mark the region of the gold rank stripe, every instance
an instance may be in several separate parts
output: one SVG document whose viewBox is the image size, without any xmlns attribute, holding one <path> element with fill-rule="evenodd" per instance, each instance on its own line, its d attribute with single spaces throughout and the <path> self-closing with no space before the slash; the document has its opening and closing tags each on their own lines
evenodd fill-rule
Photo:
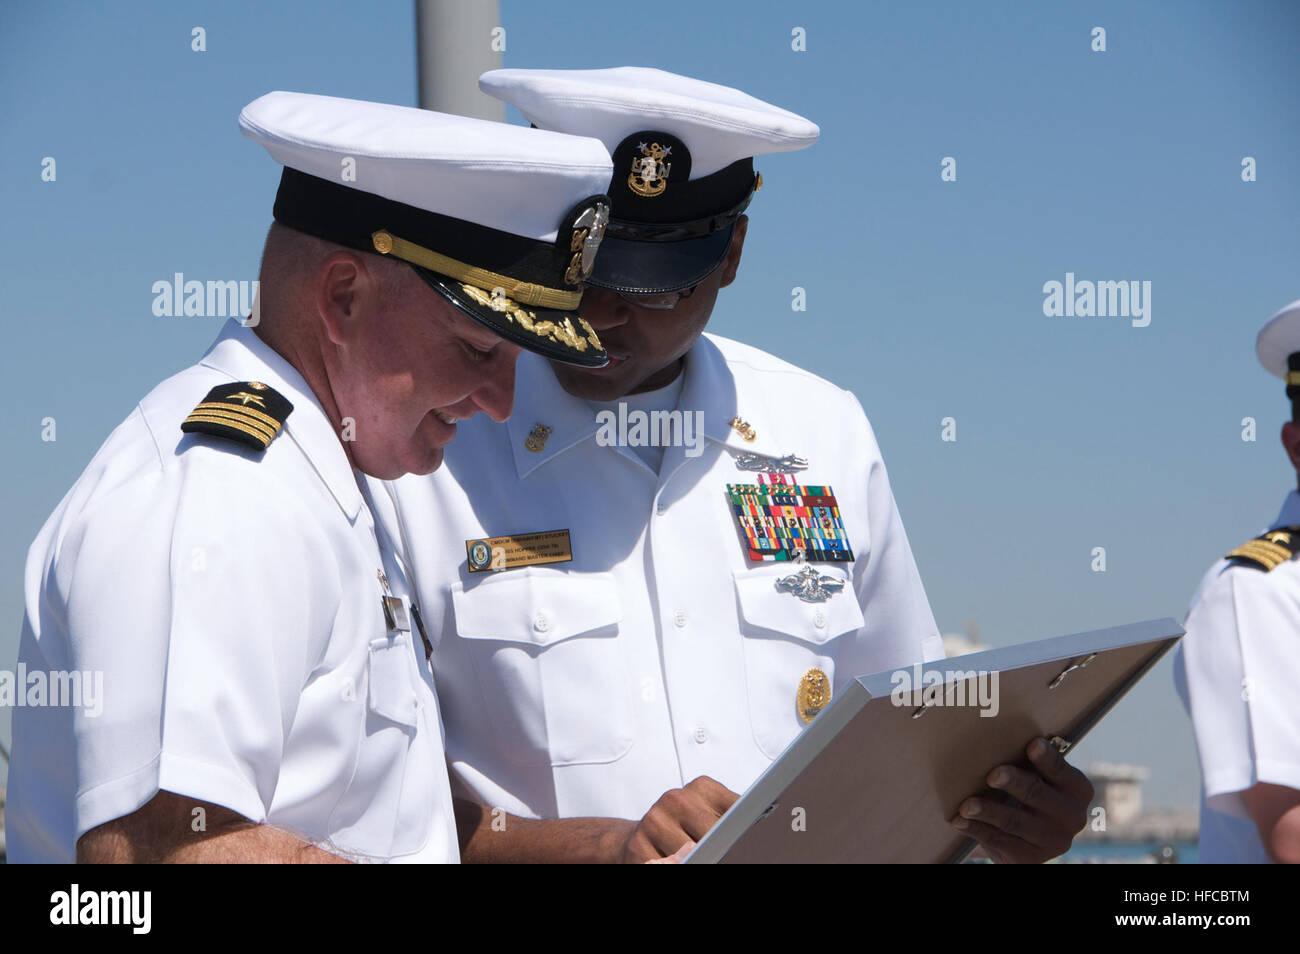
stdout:
<svg viewBox="0 0 1300 954">
<path fill-rule="evenodd" d="M 1286 383 L 1289 385 L 1300 385 L 1300 372 L 1296 371 L 1289 371 L 1286 377 Z"/>
<path fill-rule="evenodd" d="M 1260 563 L 1270 570 L 1288 561 L 1293 555 L 1291 551 L 1285 547 L 1268 541 L 1258 540 L 1252 540 L 1242 545 L 1228 554 L 1227 559 L 1240 558 L 1246 558 Z"/>
<path fill-rule="evenodd" d="M 268 438 L 272 438 L 279 432 L 280 424 L 269 418 L 270 423 L 260 419 L 263 415 L 257 416 L 246 412 L 239 408 L 204 405 L 200 405 L 191 413 L 191 417 L 198 415 L 203 415 L 238 421 L 267 434 Z"/>
<path fill-rule="evenodd" d="M 278 432 L 262 424 L 237 415 L 220 413 L 208 411 L 195 411 L 188 416 L 187 422 L 205 421 L 211 423 L 218 423 L 230 425 L 265 438 L 269 442 Z"/>
<path fill-rule="evenodd" d="M 233 431 L 238 431 L 247 435 L 252 438 L 256 445 L 264 450 L 269 446 L 270 440 L 265 435 L 239 423 L 209 419 L 202 417 L 191 418 L 191 422 L 200 422 L 210 424 L 218 424 Z"/>
<path fill-rule="evenodd" d="M 207 411 L 196 411 L 187 416 L 186 423 L 212 423 L 227 426 L 253 436 L 268 445 L 275 436 L 277 432 L 257 422 L 232 414 L 224 414 Z"/>
<path fill-rule="evenodd" d="M 205 411 L 218 412 L 234 412 L 246 415 L 255 421 L 271 428 L 277 432 L 282 425 L 281 421 L 255 408 L 239 403 L 215 402 L 206 401 L 201 403 L 195 408 L 195 412 Z"/>
<path fill-rule="evenodd" d="M 566 291 L 528 282 L 522 282 L 505 275 L 464 263 L 393 235 L 385 230 L 372 232 L 372 242 L 377 252 L 390 255 L 491 292 L 499 287 L 507 297 L 536 307 L 558 310 L 575 310 L 581 302 L 582 291 Z"/>
</svg>

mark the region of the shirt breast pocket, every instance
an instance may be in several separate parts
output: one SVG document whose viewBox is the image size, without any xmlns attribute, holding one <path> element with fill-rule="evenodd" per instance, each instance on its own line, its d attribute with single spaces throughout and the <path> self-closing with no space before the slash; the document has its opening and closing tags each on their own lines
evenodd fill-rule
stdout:
<svg viewBox="0 0 1300 954">
<path fill-rule="evenodd" d="M 429 780 L 436 778 L 441 751 L 425 733 L 438 731 L 421 717 L 421 700 L 416 688 L 415 653 L 409 632 L 370 640 L 366 665 L 365 712 L 357 758 L 351 782 L 333 812 L 331 824 L 333 846 L 351 854 L 382 860 L 416 852 L 427 842 L 434 819 L 431 806 L 437 803 Z"/>
<path fill-rule="evenodd" d="M 451 587 L 458 651 L 469 655 L 491 725 L 492 745 L 503 758 L 515 764 L 535 766 L 612 762 L 624 756 L 633 744 L 633 716 L 628 669 L 619 640 L 621 604 L 613 578 L 608 574 L 571 575 L 527 569 L 491 575 L 467 587 L 459 582 Z"/>
<path fill-rule="evenodd" d="M 813 715 L 828 703 L 836 683 L 835 663 L 840 638 L 852 639 L 852 634 L 865 622 L 849 577 L 839 566 L 814 564 L 819 573 L 841 580 L 845 587 L 822 602 L 806 602 L 775 587 L 778 580 L 797 571 L 787 563 L 776 566 L 738 570 L 734 576 L 744 654 L 746 684 L 752 729 L 756 744 L 768 758 L 775 759 L 808 723 L 803 715 Z M 863 674 L 845 673 L 846 679 Z"/>
</svg>

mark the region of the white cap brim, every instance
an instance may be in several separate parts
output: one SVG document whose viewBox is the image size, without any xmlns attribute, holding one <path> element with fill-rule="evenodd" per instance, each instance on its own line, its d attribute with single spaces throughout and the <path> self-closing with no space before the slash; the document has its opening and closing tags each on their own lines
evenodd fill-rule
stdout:
<svg viewBox="0 0 1300 954">
<path fill-rule="evenodd" d="M 1257 338 L 1257 355 L 1264 368 L 1274 375 L 1285 380 L 1288 375 L 1288 357 L 1300 351 L 1300 298 L 1277 312 L 1260 331 Z"/>
</svg>

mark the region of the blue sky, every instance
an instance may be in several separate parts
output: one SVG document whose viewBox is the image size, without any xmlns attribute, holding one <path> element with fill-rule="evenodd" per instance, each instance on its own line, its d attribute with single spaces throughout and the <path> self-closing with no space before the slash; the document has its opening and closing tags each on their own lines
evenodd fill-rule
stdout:
<svg viewBox="0 0 1300 954">
<path fill-rule="evenodd" d="M 539 4 L 502 0 L 507 67 L 655 66 L 738 87 L 819 122 L 823 139 L 808 151 L 759 159 L 766 187 L 755 199 L 739 282 L 721 295 L 710 329 L 776 353 L 855 391 L 873 421 L 940 628 L 958 632 L 970 618 L 993 646 L 1183 612 L 1207 565 L 1271 520 L 1294 479 L 1276 437 L 1288 410 L 1281 385 L 1255 363 L 1253 337 L 1268 315 L 1300 295 L 1298 6 L 1290 2 L 1004 3 L 775 3 Z M 0 668 L 13 666 L 22 614 L 22 570 L 30 540 L 105 437 L 155 382 L 194 361 L 216 333 L 220 318 L 155 318 L 151 285 L 178 272 L 202 280 L 253 279 L 278 179 L 277 166 L 235 128 L 241 105 L 274 88 L 409 104 L 416 103 L 411 3 L 26 3 L 0 8 L 0 260 L 4 261 L 3 439 L 8 465 L 0 473 Z M 1191 807 L 1196 801 L 1195 750 L 1165 662 L 1080 746 L 1078 759 L 1149 763 L 1148 803 Z M 1151 281 L 1151 324 L 1142 329 L 1121 318 L 1046 318 L 1043 283 L 1077 279 Z M 192 27 L 206 28 L 207 52 L 190 51 Z M 1241 181 L 1242 157 L 1256 158 L 1258 181 Z M 942 158 L 956 158 L 957 181 L 940 181 Z M 940 441 L 942 418 L 956 418 L 957 441 Z M 793 287 L 806 288 L 807 312 L 791 312 Z M 1241 441 L 1242 418 L 1257 420 L 1258 441 Z M 43 157 L 56 158 L 57 181 L 40 180 Z M 1106 548 L 1107 571 L 1091 571 L 1093 547 Z M 1106 53 L 1089 48 L 1096 26 L 1106 28 Z M 56 419 L 57 441 L 40 440 L 44 417 Z M 792 28 L 806 30 L 806 52 L 791 50 Z"/>
</svg>

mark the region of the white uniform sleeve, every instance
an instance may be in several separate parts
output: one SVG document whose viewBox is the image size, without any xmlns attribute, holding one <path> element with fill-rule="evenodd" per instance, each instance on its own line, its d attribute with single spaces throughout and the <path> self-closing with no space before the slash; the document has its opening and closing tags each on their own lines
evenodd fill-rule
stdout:
<svg viewBox="0 0 1300 954">
<path fill-rule="evenodd" d="M 1193 721 L 1207 804 L 1214 810 L 1244 818 L 1248 817 L 1239 794 L 1259 781 L 1300 789 L 1300 706 L 1296 703 L 1300 674 L 1300 602 L 1281 585 L 1282 579 L 1249 567 L 1222 565 L 1212 570 L 1199 589 L 1185 623 L 1187 634 L 1181 644 L 1191 716 Z M 1291 572 L 1286 566 L 1271 573 Z"/>
<path fill-rule="evenodd" d="M 84 707 L 71 715 L 72 731 L 28 732 L 50 746 L 38 765 L 50 773 L 49 799 L 75 799 L 65 810 L 52 804 L 52 817 L 67 817 L 73 846 L 84 831 L 136 810 L 161 789 L 223 805 L 257 822 L 264 821 L 276 787 L 283 745 L 303 686 L 327 640 L 339 588 L 328 545 L 300 504 L 274 483 L 258 480 L 257 462 L 234 458 L 223 461 L 215 450 L 208 459 L 191 461 L 186 475 L 140 479 L 104 498 L 76 519 L 57 547 L 42 602 L 40 654 L 49 666 L 102 673 L 103 697 L 97 713 Z M 58 782 L 68 772 L 75 772 L 74 785 Z"/>
<path fill-rule="evenodd" d="M 863 674 L 945 657 L 942 642 L 891 489 L 883 459 L 867 417 L 855 395 L 845 392 L 851 404 L 854 461 L 853 473 L 867 473 L 867 499 L 870 554 L 864 564 L 860 559 L 854 565 L 854 585 L 865 623 L 855 639 L 850 669 Z M 852 536 L 851 515 L 845 515 L 850 541 L 857 545 Z"/>
</svg>

